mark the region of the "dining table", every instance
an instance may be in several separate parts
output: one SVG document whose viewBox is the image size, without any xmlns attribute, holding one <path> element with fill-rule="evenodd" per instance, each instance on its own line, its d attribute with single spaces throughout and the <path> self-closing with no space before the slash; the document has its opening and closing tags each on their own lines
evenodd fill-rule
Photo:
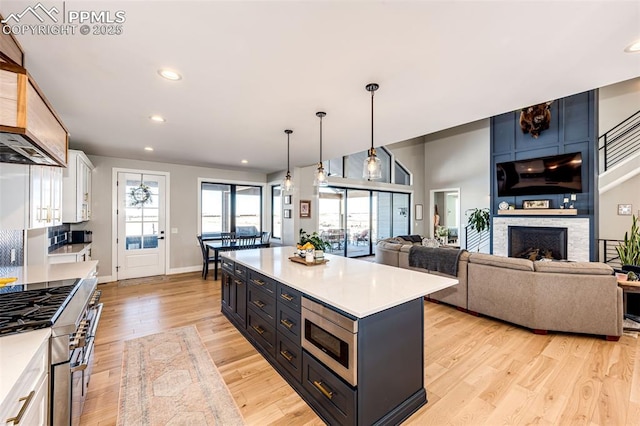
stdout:
<svg viewBox="0 0 640 426">
<path fill-rule="evenodd" d="M 208 250 L 209 255 L 213 249 L 214 252 L 214 280 L 218 280 L 218 264 L 220 260 L 220 252 L 242 250 L 258 248 L 266 248 L 270 247 L 270 243 L 261 241 L 259 236 L 252 241 L 248 241 L 245 239 L 239 238 L 235 240 L 227 241 L 229 240 L 216 240 L 204 241 L 205 244 Z"/>
</svg>

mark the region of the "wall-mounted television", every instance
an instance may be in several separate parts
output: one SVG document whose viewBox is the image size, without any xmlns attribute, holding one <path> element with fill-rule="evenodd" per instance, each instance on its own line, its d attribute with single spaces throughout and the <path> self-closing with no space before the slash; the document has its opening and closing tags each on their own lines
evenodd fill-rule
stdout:
<svg viewBox="0 0 640 426">
<path fill-rule="evenodd" d="M 577 193 L 582 192 L 582 159 L 581 152 L 503 162 L 496 164 L 496 177 L 499 197 L 508 196 L 535 195 Z"/>
</svg>

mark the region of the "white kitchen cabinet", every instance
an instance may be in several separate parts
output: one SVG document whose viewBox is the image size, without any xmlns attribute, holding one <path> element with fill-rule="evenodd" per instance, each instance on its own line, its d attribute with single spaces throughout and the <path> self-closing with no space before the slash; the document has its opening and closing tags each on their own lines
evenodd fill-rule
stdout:
<svg viewBox="0 0 640 426">
<path fill-rule="evenodd" d="M 49 341 L 48 334 L 39 333 L 31 335 L 37 337 L 44 336 L 31 359 L 27 358 L 22 365 L 23 371 L 7 372 L 5 376 L 12 376 L 14 380 L 7 377 L 7 382 L 2 383 L 2 393 L 4 397 L 0 402 L 0 418 L 8 425 L 18 424 L 23 425 L 44 425 L 48 423 L 48 367 L 49 363 L 48 354 Z M 3 353 L 2 358 L 18 357 L 22 355 L 21 351 L 27 352 L 24 348 L 32 344 L 30 336 L 8 336 L 3 338 L 2 343 L 7 345 L 7 349 L 15 347 L 15 354 Z M 13 344 L 23 338 L 27 342 L 21 345 Z"/>
<path fill-rule="evenodd" d="M 22 230 L 29 227 L 29 166 L 20 164 L 0 163 L 0 201 L 0 229 Z"/>
<path fill-rule="evenodd" d="M 91 216 L 91 174 L 94 167 L 90 160 L 82 151 L 74 150 L 68 150 L 69 156 L 68 167 L 64 170 L 63 177 L 63 203 L 62 218 L 64 223 L 76 223 L 90 220 Z"/>
<path fill-rule="evenodd" d="M 39 228 L 55 226 L 62 224 L 62 184 L 63 168 L 48 166 L 32 165 L 30 168 L 30 209 L 29 228 Z"/>
</svg>

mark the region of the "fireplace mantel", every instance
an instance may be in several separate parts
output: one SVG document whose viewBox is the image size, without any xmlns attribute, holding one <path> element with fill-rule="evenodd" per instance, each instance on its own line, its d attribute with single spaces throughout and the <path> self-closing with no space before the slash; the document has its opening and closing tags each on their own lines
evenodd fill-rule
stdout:
<svg viewBox="0 0 640 426">
<path fill-rule="evenodd" d="M 531 216 L 577 216 L 577 209 L 515 209 L 513 210 L 498 210 L 498 215 Z"/>
<path fill-rule="evenodd" d="M 493 254 L 508 257 L 508 230 L 509 226 L 550 227 L 564 227 L 568 229 L 567 244 L 567 260 L 574 261 L 590 261 L 590 234 L 589 230 L 590 222 L 590 218 L 586 217 L 534 217 L 530 216 L 522 217 L 499 217 L 497 216 L 493 218 L 492 228 L 493 230 Z"/>
</svg>

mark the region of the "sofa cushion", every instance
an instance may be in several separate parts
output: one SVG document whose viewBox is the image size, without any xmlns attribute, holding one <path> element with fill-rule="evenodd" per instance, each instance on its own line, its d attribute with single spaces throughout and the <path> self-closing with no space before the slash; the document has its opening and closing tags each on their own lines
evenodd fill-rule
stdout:
<svg viewBox="0 0 640 426">
<path fill-rule="evenodd" d="M 534 266 L 532 261 L 525 259 L 506 257 L 482 253 L 471 253 L 469 256 L 469 262 L 472 263 L 481 264 L 511 269 L 529 271 L 534 271 Z"/>
<path fill-rule="evenodd" d="M 614 271 L 609 265 L 598 262 L 565 262 L 543 261 L 537 261 L 533 263 L 535 271 L 543 273 L 560 273 L 573 274 L 596 275 L 613 275 Z"/>
<path fill-rule="evenodd" d="M 376 245 L 380 248 L 390 250 L 394 250 L 399 251 L 402 246 L 402 244 L 394 242 L 386 241 L 381 241 Z"/>
</svg>

